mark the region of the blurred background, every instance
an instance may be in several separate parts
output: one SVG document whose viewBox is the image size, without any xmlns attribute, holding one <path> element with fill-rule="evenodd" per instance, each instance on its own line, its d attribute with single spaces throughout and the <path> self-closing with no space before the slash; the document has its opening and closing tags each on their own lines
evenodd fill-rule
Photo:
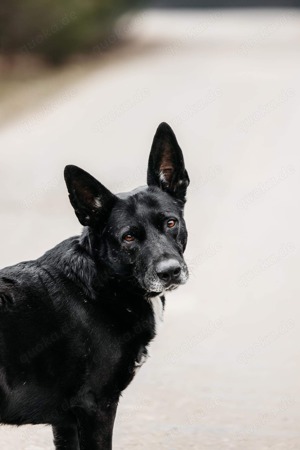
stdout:
<svg viewBox="0 0 300 450">
<path fill-rule="evenodd" d="M 168 297 L 164 323 L 152 348 L 152 356 L 121 399 L 115 430 L 114 449 L 177 450 L 195 449 L 300 450 L 300 376 L 299 235 L 300 223 L 299 212 L 300 22 L 299 1 L 266 1 L 128 0 L 63 0 L 2 0 L 0 7 L 0 234 L 1 243 L 0 267 L 35 258 L 68 236 L 80 233 L 80 226 L 69 203 L 62 175 L 65 164 L 76 164 L 90 172 L 114 192 L 125 191 L 145 183 L 148 154 L 156 127 L 163 120 L 173 127 L 184 153 L 191 181 L 185 214 L 189 229 L 189 244 L 186 256 L 191 272 L 189 283 Z M 47 426 L 11 428 L 0 428 L 0 448 L 12 450 L 53 450 L 51 432 Z"/>
</svg>

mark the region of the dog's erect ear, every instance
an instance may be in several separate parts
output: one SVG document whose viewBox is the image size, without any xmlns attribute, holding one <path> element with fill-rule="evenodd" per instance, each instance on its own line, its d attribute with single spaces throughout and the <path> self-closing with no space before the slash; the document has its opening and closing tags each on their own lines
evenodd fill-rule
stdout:
<svg viewBox="0 0 300 450">
<path fill-rule="evenodd" d="M 149 186 L 157 186 L 180 200 L 185 201 L 186 191 L 189 184 L 189 177 L 185 167 L 183 155 L 181 149 L 178 144 L 175 134 L 169 125 L 165 123 L 161 123 L 158 128 L 154 137 L 149 159 L 147 181 Z"/>
<path fill-rule="evenodd" d="M 98 181 L 88 173 L 76 166 L 72 165 L 68 165 L 65 169 L 64 174 L 70 201 L 81 224 L 86 226 L 91 226 L 99 224 L 108 215 L 118 197 L 115 196 Z"/>
</svg>

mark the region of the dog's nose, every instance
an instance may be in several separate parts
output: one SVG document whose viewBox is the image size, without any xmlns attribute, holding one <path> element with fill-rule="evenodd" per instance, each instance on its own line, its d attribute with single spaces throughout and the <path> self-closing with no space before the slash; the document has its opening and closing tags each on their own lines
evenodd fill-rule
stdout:
<svg viewBox="0 0 300 450">
<path fill-rule="evenodd" d="M 176 281 L 179 277 L 181 273 L 181 267 L 178 261 L 174 259 L 168 259 L 170 260 L 161 261 L 157 266 L 156 271 L 159 278 L 166 283 L 168 283 L 172 281 Z"/>
</svg>

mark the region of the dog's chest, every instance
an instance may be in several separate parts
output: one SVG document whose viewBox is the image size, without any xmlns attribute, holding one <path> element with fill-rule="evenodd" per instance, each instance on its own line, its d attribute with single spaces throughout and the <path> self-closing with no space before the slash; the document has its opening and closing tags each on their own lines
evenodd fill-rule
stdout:
<svg viewBox="0 0 300 450">
<path fill-rule="evenodd" d="M 164 296 L 157 296 L 148 300 L 151 307 L 151 312 L 153 320 L 154 331 L 154 335 L 156 335 L 159 329 L 159 328 L 163 321 L 164 307 Z M 148 347 L 150 342 L 146 345 L 142 345 L 135 359 L 133 370 L 135 374 L 147 360 L 149 356 L 149 352 Z"/>
<path fill-rule="evenodd" d="M 91 374 L 92 379 L 91 383 L 93 391 L 101 391 L 103 385 L 110 385 L 116 387 L 121 392 L 129 385 L 137 372 L 148 359 L 148 346 L 157 333 L 163 318 L 164 304 L 164 299 L 162 296 L 149 299 L 143 308 L 143 312 L 140 318 L 136 310 L 132 309 L 128 306 L 125 316 L 121 319 L 128 323 L 120 333 L 121 322 L 116 321 L 112 327 L 107 325 L 105 335 L 102 334 L 101 339 L 95 337 L 95 342 L 92 346 L 91 357 L 91 365 L 88 371 L 92 371 Z"/>
<path fill-rule="evenodd" d="M 87 409 L 93 409 L 94 405 L 90 398 L 105 396 L 113 398 L 117 394 L 125 390 L 134 378 L 136 374 L 148 359 L 148 346 L 155 336 L 163 319 L 164 303 L 164 298 L 161 296 L 147 300 L 147 304 L 144 304 L 143 313 L 140 318 L 136 311 L 132 310 L 129 306 L 125 316 L 116 321 L 111 318 L 105 324 L 101 326 L 101 332 L 92 327 L 91 339 L 88 352 L 86 350 L 87 364 L 85 371 L 87 375 L 79 389 L 76 402 Z M 126 318 L 125 324 L 123 330 L 120 322 Z"/>
</svg>

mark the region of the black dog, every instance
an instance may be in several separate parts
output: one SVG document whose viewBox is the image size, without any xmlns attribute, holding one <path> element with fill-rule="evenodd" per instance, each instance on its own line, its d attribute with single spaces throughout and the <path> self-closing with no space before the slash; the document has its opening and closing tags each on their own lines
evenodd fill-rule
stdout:
<svg viewBox="0 0 300 450">
<path fill-rule="evenodd" d="M 146 359 L 148 345 L 156 334 L 156 314 L 162 312 L 164 304 L 164 293 L 187 281 L 188 274 L 183 255 L 188 238 L 183 215 L 186 192 L 189 181 L 180 147 L 172 130 L 163 122 L 156 131 L 150 155 L 148 170 L 148 186 L 124 194 L 114 195 L 89 174 L 75 166 L 66 166 L 65 177 L 71 203 L 79 220 L 84 227 L 82 235 L 68 239 L 35 261 L 24 262 L 0 271 L 0 422 L 14 425 L 47 423 L 53 425 L 55 449 L 76 450 L 108 450 L 112 448 L 112 432 L 118 401 L 121 393 L 133 379 L 136 370 Z"/>
</svg>

